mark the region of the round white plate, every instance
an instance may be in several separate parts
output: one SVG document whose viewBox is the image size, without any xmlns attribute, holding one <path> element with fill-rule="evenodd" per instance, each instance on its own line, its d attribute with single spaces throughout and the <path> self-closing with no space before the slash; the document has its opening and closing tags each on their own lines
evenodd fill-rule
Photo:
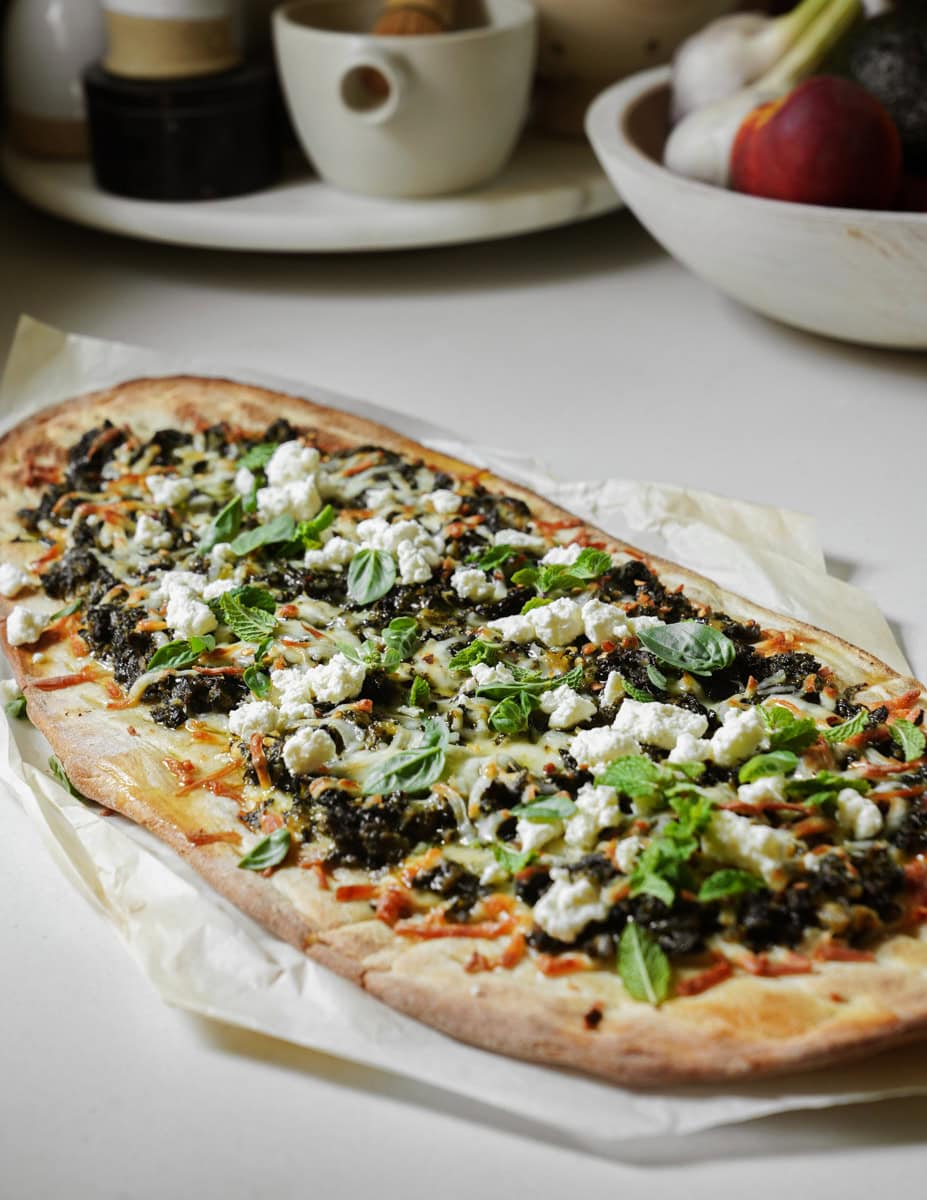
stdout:
<svg viewBox="0 0 927 1200">
<path fill-rule="evenodd" d="M 412 201 L 369 198 L 338 191 L 307 172 L 293 174 L 269 190 L 231 199 L 188 203 L 155 202 L 126 199 L 99 191 L 87 163 L 60 163 L 25 157 L 6 145 L 0 155 L 0 166 L 9 186 L 25 200 L 52 215 L 109 232 L 154 241 L 232 250 L 337 252 L 399 249 L 486 240 L 539 230 L 594 217 L 621 208 L 621 201 L 587 144 L 530 135 L 523 140 L 505 171 L 485 187 L 448 197 Z"/>
</svg>

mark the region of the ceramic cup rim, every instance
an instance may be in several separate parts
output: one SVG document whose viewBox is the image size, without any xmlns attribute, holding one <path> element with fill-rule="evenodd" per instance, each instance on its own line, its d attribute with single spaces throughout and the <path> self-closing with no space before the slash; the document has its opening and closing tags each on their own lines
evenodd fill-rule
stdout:
<svg viewBox="0 0 927 1200">
<path fill-rule="evenodd" d="M 439 33 L 418 35 L 413 39 L 401 36 L 375 34 L 371 31 L 345 30 L 323 28 L 295 19 L 298 12 L 336 8 L 342 0 L 290 0 L 273 11 L 273 19 L 279 33 L 286 31 L 287 35 L 309 37 L 313 39 L 341 42 L 348 40 L 369 39 L 388 47 L 409 50 L 411 41 L 415 43 L 415 48 L 487 40 L 538 23 L 538 14 L 531 0 L 493 0 L 494 4 L 502 7 L 503 11 L 499 18 L 484 25 L 466 29 L 443 31 Z"/>
</svg>

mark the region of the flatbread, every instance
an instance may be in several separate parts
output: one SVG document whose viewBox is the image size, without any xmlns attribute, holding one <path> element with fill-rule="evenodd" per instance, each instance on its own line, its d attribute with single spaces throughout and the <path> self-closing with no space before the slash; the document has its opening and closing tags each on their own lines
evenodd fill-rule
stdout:
<svg viewBox="0 0 927 1200">
<path fill-rule="evenodd" d="M 812 973 L 767 977 L 738 973 L 700 994 L 672 996 L 658 1008 L 631 999 L 617 973 L 602 968 L 558 976 L 543 975 L 530 955 L 508 970 L 469 971 L 475 954 L 495 959 L 500 946 L 486 939 L 461 937 L 420 940 L 401 936 L 373 915 L 367 901 L 339 901 L 315 871 L 285 865 L 267 876 L 238 868 L 243 848 L 232 840 L 210 840 L 240 830 L 236 802 L 197 788 L 178 794 L 178 780 L 164 760 L 189 760 L 199 771 L 209 771 L 216 745 L 156 724 L 139 707 L 123 710 L 101 707 L 99 681 L 57 690 L 42 690 L 41 679 L 82 669 L 67 640 L 27 647 L 3 642 L 36 726 L 45 734 L 79 791 L 150 829 L 186 859 L 215 888 L 270 930 L 386 1003 L 458 1039 L 515 1057 L 575 1069 L 630 1086 L 731 1079 L 821 1065 L 861 1055 L 927 1032 L 927 942 L 920 926 L 881 941 L 871 962 L 817 962 Z M 179 377 L 136 380 L 66 402 L 30 417 L 0 440 L 0 526 L 5 560 L 31 563 L 43 547 L 21 540 L 16 510 L 37 502 L 41 469 L 64 463 L 67 447 L 104 420 L 131 427 L 143 440 L 165 426 L 198 431 L 221 420 L 253 437 L 278 417 L 310 432 L 323 452 L 373 444 L 414 458 L 457 479 L 477 479 L 486 490 L 525 500 L 536 520 L 569 524 L 572 536 L 588 535 L 607 550 L 645 560 L 669 588 L 681 584 L 690 598 L 741 621 L 753 619 L 821 658 L 844 679 L 867 681 L 857 699 L 872 705 L 923 692 L 923 686 L 831 634 L 760 608 L 676 564 L 642 554 L 525 489 L 426 448 L 370 421 L 307 401 L 224 380 Z M 56 602 L 28 597 L 30 605 L 52 613 Z M 364 881 L 366 874 L 339 870 L 339 879 Z M 0 611 L 7 616 L 15 602 L 4 599 Z"/>
</svg>

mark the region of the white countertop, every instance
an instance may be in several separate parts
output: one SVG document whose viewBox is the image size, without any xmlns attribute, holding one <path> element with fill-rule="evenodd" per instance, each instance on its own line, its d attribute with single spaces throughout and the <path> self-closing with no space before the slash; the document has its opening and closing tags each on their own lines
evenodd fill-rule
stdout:
<svg viewBox="0 0 927 1200">
<path fill-rule="evenodd" d="M 922 539 L 927 435 L 927 357 L 870 351 L 815 339 L 769 323 L 719 297 L 662 254 L 627 213 L 541 236 L 451 250 L 336 258 L 218 254 L 131 243 L 71 228 L 30 212 L 0 192 L 0 355 L 5 354 L 21 311 L 68 330 L 220 359 L 302 379 L 426 417 L 472 439 L 555 458 L 561 474 L 573 477 L 615 475 L 681 483 L 815 514 L 833 572 L 869 590 L 890 618 L 917 673 L 927 673 L 927 556 Z M 0 964 L 0 1196 L 30 1198 L 337 1197 L 373 1193 L 388 1200 L 468 1196 L 703 1198 L 745 1194 L 759 1200 L 795 1193 L 854 1200 L 889 1182 L 894 1193 L 911 1194 L 927 1170 L 927 1099 L 779 1117 L 685 1142 L 668 1141 L 659 1167 L 632 1148 L 611 1160 L 582 1152 L 529 1126 L 433 1089 L 202 1021 L 163 1006 L 108 927 L 61 876 L 21 811 L 4 799 Z"/>
</svg>

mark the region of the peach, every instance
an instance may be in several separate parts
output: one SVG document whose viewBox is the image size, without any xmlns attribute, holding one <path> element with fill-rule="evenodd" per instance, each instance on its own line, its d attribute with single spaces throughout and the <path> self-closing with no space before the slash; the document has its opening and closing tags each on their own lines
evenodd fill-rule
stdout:
<svg viewBox="0 0 927 1200">
<path fill-rule="evenodd" d="M 839 77 L 817 76 L 803 82 L 784 97 L 755 109 L 741 124 L 734 143 L 731 160 L 731 185 L 735 190 L 774 199 L 826 206 L 879 209 L 893 205 L 901 181 L 902 153 L 899 132 L 882 104 L 857 84 Z"/>
</svg>

